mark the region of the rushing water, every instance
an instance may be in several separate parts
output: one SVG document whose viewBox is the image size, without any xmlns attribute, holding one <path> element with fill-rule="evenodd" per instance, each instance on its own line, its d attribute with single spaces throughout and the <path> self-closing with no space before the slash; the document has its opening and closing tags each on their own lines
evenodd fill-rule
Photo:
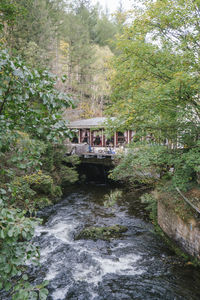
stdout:
<svg viewBox="0 0 200 300">
<path fill-rule="evenodd" d="M 41 266 L 29 271 L 33 281 L 40 282 L 44 279 L 49 280 L 48 288 L 50 292 L 47 299 L 56 300 L 68 299 L 75 300 L 123 300 L 127 299 L 142 300 L 160 299 L 179 300 L 200 300 L 200 279 L 198 271 L 189 266 L 184 266 L 177 257 L 170 251 L 153 231 L 153 227 L 145 218 L 144 207 L 139 203 L 137 195 L 124 195 L 123 200 L 110 209 L 103 207 L 103 196 L 110 191 L 106 186 L 90 186 L 80 187 L 71 192 L 63 201 L 53 207 L 44 210 L 42 214 L 47 220 L 45 224 L 37 228 L 34 240 L 41 248 Z M 86 226 L 108 226 L 114 224 L 119 224 L 127 226 L 128 230 L 121 238 L 109 241 L 75 240 L 74 235 Z"/>
</svg>

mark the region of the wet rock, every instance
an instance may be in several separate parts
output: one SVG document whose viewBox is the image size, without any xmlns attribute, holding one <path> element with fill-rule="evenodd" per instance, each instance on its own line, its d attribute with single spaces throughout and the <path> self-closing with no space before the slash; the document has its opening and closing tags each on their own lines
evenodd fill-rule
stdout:
<svg viewBox="0 0 200 300">
<path fill-rule="evenodd" d="M 65 296 L 65 300 L 84 300 L 88 299 L 88 300 L 92 298 L 90 293 L 88 291 L 88 283 L 84 282 L 79 282 L 75 284 L 74 285 L 74 286 L 70 288 L 68 292 L 66 298 Z"/>
<path fill-rule="evenodd" d="M 75 238 L 76 240 L 81 239 L 89 239 L 96 240 L 100 239 L 105 240 L 109 240 L 112 238 L 119 238 L 122 234 L 123 233 L 127 231 L 129 229 L 125 226 L 119 225 L 112 225 L 114 226 L 102 227 L 90 227 L 86 228 L 79 232 L 79 233 Z"/>
</svg>

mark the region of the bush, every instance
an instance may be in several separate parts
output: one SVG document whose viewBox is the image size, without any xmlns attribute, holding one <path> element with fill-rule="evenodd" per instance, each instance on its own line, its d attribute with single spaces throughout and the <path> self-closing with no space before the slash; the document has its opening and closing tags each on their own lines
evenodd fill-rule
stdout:
<svg viewBox="0 0 200 300">
<path fill-rule="evenodd" d="M 44 287 L 45 285 L 32 286 L 27 282 L 28 276 L 24 273 L 26 260 L 34 257 L 38 257 L 37 249 L 32 246 L 30 239 L 33 234 L 35 222 L 32 218 L 26 218 L 25 215 L 39 207 L 49 205 L 54 198 L 59 198 L 62 194 L 61 188 L 58 186 L 54 176 L 52 175 L 56 167 L 58 156 L 60 161 L 59 168 L 61 165 L 61 158 L 64 154 L 61 150 L 64 139 L 70 134 L 65 121 L 63 119 L 63 109 L 72 105 L 72 102 L 69 96 L 55 89 L 56 77 L 44 70 L 34 70 L 29 68 L 18 58 L 10 57 L 8 51 L 0 49 L 0 158 L 1 162 L 0 177 L 0 287 L 10 291 L 10 298 L 18 300 L 39 299 L 46 299 L 48 291 Z M 48 168 L 48 174 L 44 167 Z"/>
<path fill-rule="evenodd" d="M 52 200 L 57 200 L 62 196 L 62 192 L 60 187 L 55 185 L 53 180 L 50 175 L 45 175 L 41 170 L 36 173 L 31 174 L 20 177 L 16 177 L 11 183 L 10 185 L 11 199 L 11 203 L 26 209 L 30 211 L 36 208 L 41 208 L 52 203 Z"/>
<path fill-rule="evenodd" d="M 112 179 L 117 180 L 128 181 L 132 186 L 136 183 L 146 185 L 154 186 L 162 177 L 167 175 L 170 168 L 169 163 L 169 158 L 171 154 L 169 153 L 167 148 L 163 146 L 153 145 L 149 145 L 145 143 L 139 143 L 132 145 L 129 149 L 128 153 L 124 154 L 117 158 L 118 164 L 112 172 L 110 176 Z"/>
<path fill-rule="evenodd" d="M 142 203 L 146 203 L 147 204 L 146 209 L 146 210 L 150 212 L 150 216 L 151 220 L 155 223 L 157 223 L 157 200 L 155 196 L 155 192 L 150 192 L 152 193 L 147 193 L 143 194 L 140 198 Z"/>
<path fill-rule="evenodd" d="M 185 149 L 182 153 L 178 153 L 173 157 L 174 171 L 174 175 L 172 179 L 173 186 L 178 186 L 181 190 L 186 191 L 189 187 L 190 189 L 193 184 L 198 184 L 198 173 L 200 170 L 200 141 L 195 148 L 189 149 Z"/>
<path fill-rule="evenodd" d="M 52 202 L 49 198 L 45 197 L 37 197 L 39 198 L 35 198 L 35 204 L 36 208 L 42 209 L 43 208 L 52 204 Z"/>
<path fill-rule="evenodd" d="M 65 156 L 66 152 L 66 147 L 62 145 L 57 145 L 55 146 L 49 143 L 42 161 L 43 163 L 43 168 L 46 172 L 50 174 L 53 179 L 55 184 L 64 187 L 67 185 L 75 183 L 78 179 L 78 174 L 76 170 L 76 166 L 80 163 L 79 157 L 76 155 L 68 157 L 69 156 Z"/>
<path fill-rule="evenodd" d="M 128 181 L 131 186 L 138 184 L 154 186 L 158 184 L 162 185 L 171 180 L 171 186 L 173 190 L 178 186 L 181 190 L 185 191 L 198 182 L 198 173 L 200 169 L 200 142 L 194 147 L 189 149 L 185 148 L 179 149 L 168 149 L 166 146 L 152 145 L 145 143 L 141 144 L 136 144 L 130 147 L 128 153 L 121 156 L 118 160 L 118 164 L 112 172 L 110 176 L 115 180 L 119 180 Z"/>
<path fill-rule="evenodd" d="M 30 239 L 32 238 L 34 231 L 36 220 L 25 217 L 25 212 L 21 211 L 17 209 L 4 208 L 1 204 L 0 217 L 0 279 L 0 289 L 3 288 L 7 291 L 13 288 L 13 282 L 12 278 L 17 276 L 21 279 L 25 270 L 23 266 L 27 260 L 31 259 L 35 259 L 39 257 L 38 249 L 30 243 Z"/>
<path fill-rule="evenodd" d="M 41 193 L 46 195 L 50 195 L 51 197 L 53 190 L 53 179 L 48 175 L 43 174 L 43 173 L 41 170 L 36 173 L 30 174 L 32 175 L 27 175 L 23 176 L 22 181 L 29 184 L 30 188 L 32 189 L 39 194 Z"/>
</svg>

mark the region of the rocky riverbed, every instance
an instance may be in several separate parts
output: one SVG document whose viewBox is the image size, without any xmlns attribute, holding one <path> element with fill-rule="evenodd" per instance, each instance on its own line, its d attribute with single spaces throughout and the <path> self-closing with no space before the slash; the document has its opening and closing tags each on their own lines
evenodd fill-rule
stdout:
<svg viewBox="0 0 200 300">
<path fill-rule="evenodd" d="M 110 188 L 103 185 L 86 185 L 82 187 L 77 187 L 66 196 L 60 203 L 41 212 L 46 221 L 44 225 L 38 227 L 33 241 L 41 247 L 41 266 L 29 269 L 34 282 L 40 282 L 44 279 L 49 280 L 49 300 L 123 300 L 127 299 L 148 300 L 200 300 L 200 272 L 191 266 L 184 265 L 182 261 L 167 248 L 162 240 L 154 233 L 152 224 L 147 220 L 144 206 L 140 203 L 138 194 L 124 194 L 121 200 L 114 207 L 106 208 L 103 204 L 105 194 L 110 192 Z M 86 227 L 103 227 L 112 226 L 118 224 L 128 229 L 123 235 L 108 240 L 96 239 L 76 239 L 76 234 Z"/>
</svg>

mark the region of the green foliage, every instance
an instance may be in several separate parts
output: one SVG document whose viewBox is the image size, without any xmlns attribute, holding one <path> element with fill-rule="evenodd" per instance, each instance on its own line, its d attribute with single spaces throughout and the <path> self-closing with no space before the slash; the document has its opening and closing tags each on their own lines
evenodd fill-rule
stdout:
<svg viewBox="0 0 200 300">
<path fill-rule="evenodd" d="M 32 260 L 38 258 L 39 254 L 37 248 L 29 242 L 33 235 L 36 220 L 29 218 L 25 217 L 25 211 L 21 211 L 18 209 L 11 209 L 5 208 L 1 203 L 0 218 L 0 288 L 4 288 L 8 291 L 13 288 L 13 282 L 12 278 L 15 277 L 21 278 L 21 281 L 24 281 L 24 276 L 22 276 L 25 270 L 24 265 L 27 260 Z"/>
<path fill-rule="evenodd" d="M 197 172 L 199 171 L 200 159 L 200 150 L 199 145 L 191 149 L 180 149 L 176 150 L 170 149 L 165 146 L 155 145 L 144 143 L 135 143 L 129 148 L 127 153 L 118 158 L 117 165 L 110 175 L 112 179 L 117 180 L 128 181 L 132 187 L 136 184 L 149 185 L 154 187 L 158 184 L 162 186 L 170 179 L 172 188 L 178 187 L 182 190 L 188 190 L 195 182 L 197 185 Z"/>
<path fill-rule="evenodd" d="M 55 148 L 52 144 L 48 144 L 48 146 L 46 150 L 46 152 L 42 161 L 43 163 L 43 167 L 46 173 L 48 173 L 53 178 L 55 183 L 60 186 L 64 187 L 77 181 L 78 179 L 78 174 L 76 170 L 76 166 L 80 163 L 79 157 L 75 155 L 73 156 L 65 156 L 66 152 L 66 147 L 62 145 L 56 145 Z"/>
<path fill-rule="evenodd" d="M 31 261 L 39 258 L 39 254 L 38 250 L 30 241 L 33 235 L 37 220 L 31 217 L 29 219 L 26 215 L 31 215 L 37 208 L 41 208 L 60 198 L 62 194 L 61 187 L 58 185 L 55 174 L 58 174 L 62 167 L 61 157 L 64 157 L 64 140 L 69 132 L 64 121 L 62 119 L 62 114 L 63 108 L 71 106 L 71 101 L 68 95 L 61 93 L 54 88 L 55 83 L 55 77 L 45 71 L 39 71 L 30 69 L 18 58 L 10 58 L 9 54 L 4 50 L 0 50 L 0 161 L 1 165 L 0 172 L 0 271 L 0 289 L 3 288 L 9 292 L 13 299 L 46 299 L 48 291 L 45 288 L 45 284 L 33 286 L 29 283 L 25 265 L 27 260 Z M 76 172 L 73 168 L 72 172 L 75 181 L 78 178 Z M 67 172 L 70 173 L 70 167 Z"/>
<path fill-rule="evenodd" d="M 110 192 L 110 194 L 106 194 L 104 197 L 105 201 L 104 202 L 104 206 L 107 207 L 111 207 L 116 204 L 116 203 L 122 196 L 122 191 L 121 191 L 117 189 L 115 190 Z"/>
<path fill-rule="evenodd" d="M 22 6 L 17 2 L 19 1 L 7 0 L 1 0 L 0 5 L 0 12 L 1 16 L 0 23 L 0 32 L 4 29 L 5 23 L 4 25 L 5 21 L 7 25 L 10 26 L 14 24 L 19 16 L 24 15 L 24 10 Z"/>
<path fill-rule="evenodd" d="M 159 1 L 147 2 L 147 9 L 142 12 L 135 12 L 134 20 L 131 26 L 125 28 L 123 35 L 119 36 L 117 45 L 121 53 L 115 58 L 113 64 L 114 70 L 111 83 L 113 88 L 112 101 L 108 113 L 117 115 L 121 121 L 123 128 L 133 128 L 144 136 L 149 134 L 153 134 L 155 141 L 160 144 L 166 138 L 173 143 L 181 142 L 185 144 L 186 137 L 190 136 L 190 140 L 194 142 L 197 138 L 199 130 L 199 101 L 198 97 L 199 91 L 198 53 L 195 43 L 198 43 L 198 34 L 193 35 L 186 28 L 193 28 L 195 32 L 200 32 L 195 18 L 188 17 L 188 6 L 194 17 L 199 13 L 199 8 L 192 0 L 187 2 L 186 7 L 181 0 L 171 1 Z M 173 18 L 175 14 L 182 17 Z"/>
<path fill-rule="evenodd" d="M 112 179 L 119 180 L 129 181 L 129 183 L 133 185 L 137 182 L 140 184 L 155 185 L 160 178 L 163 174 L 164 170 L 167 171 L 167 165 L 166 148 L 162 146 L 150 145 L 143 143 L 139 143 L 131 148 L 130 146 L 128 153 L 123 155 L 118 159 L 120 159 L 119 163 L 115 168 L 110 175 Z"/>
<path fill-rule="evenodd" d="M 59 171 L 60 179 L 60 183 L 62 187 L 66 187 L 67 185 L 72 184 L 78 181 L 78 174 L 75 168 L 70 167 L 66 166 L 62 166 Z"/>
<path fill-rule="evenodd" d="M 80 160 L 78 155 L 71 155 L 69 156 L 65 156 L 63 159 L 64 162 L 73 165 L 71 166 L 75 166 L 79 164 L 80 164 Z"/>
<path fill-rule="evenodd" d="M 48 175 L 43 174 L 41 170 L 36 173 L 31 174 L 20 177 L 15 177 L 13 181 L 9 184 L 9 189 L 11 196 L 10 202 L 13 205 L 24 208 L 30 211 L 35 210 L 35 208 L 41 208 L 46 206 L 52 204 L 52 200 L 54 201 L 62 196 L 62 192 L 59 186 L 55 185 L 52 177 Z"/>
<path fill-rule="evenodd" d="M 180 152 L 175 154 L 173 158 L 174 169 L 174 176 L 172 177 L 172 181 L 173 185 L 178 187 L 182 190 L 185 191 L 189 188 L 191 188 L 193 184 L 197 184 L 198 180 L 197 175 L 200 170 L 200 143 L 197 143 L 197 146 L 191 149 L 186 150 L 181 153 Z"/>
<path fill-rule="evenodd" d="M 1 156 L 2 168 L 4 165 L 5 171 L 10 167 L 13 168 L 13 176 L 15 173 L 22 174 L 25 172 L 31 173 L 34 170 L 40 170 L 42 163 L 41 159 L 45 152 L 46 144 L 42 141 L 30 138 L 30 134 L 29 136 L 26 132 L 6 130 L 6 135 L 0 133 L 0 146 Z"/>
<path fill-rule="evenodd" d="M 10 129 L 22 128 L 40 138 L 55 142 L 69 132 L 62 118 L 61 110 L 64 108 L 69 107 L 72 103 L 68 95 L 62 93 L 54 89 L 55 81 L 55 77 L 45 71 L 39 72 L 36 70 L 30 70 L 18 59 L 11 59 L 8 53 L 4 49 L 0 53 L 0 122 L 1 128 Z"/>
<path fill-rule="evenodd" d="M 96 24 L 95 27 L 94 41 L 99 45 L 102 46 L 108 46 L 112 49 L 110 50 L 115 50 L 113 46 L 114 45 L 113 41 L 115 38 L 116 33 L 117 35 L 117 27 L 115 23 L 110 21 L 107 15 L 103 14 L 101 18 L 98 19 Z"/>
<path fill-rule="evenodd" d="M 41 196 L 42 197 L 38 197 L 35 199 L 35 203 L 34 203 L 36 208 L 42 209 L 47 206 L 52 205 L 52 201 L 47 197 Z M 57 192 L 57 196 L 59 199 L 61 195 L 62 197 L 62 192 L 61 189 L 59 195 Z"/>
<path fill-rule="evenodd" d="M 118 37 L 117 46 L 120 54 L 113 59 L 113 72 L 111 80 L 113 91 L 110 103 L 108 107 L 108 114 L 117 117 L 109 126 L 111 131 L 115 130 L 122 131 L 126 129 L 135 130 L 134 142 L 141 140 L 149 140 L 148 144 L 140 147 L 136 143 L 134 148 L 129 151 L 128 155 L 121 160 L 120 164 L 113 173 L 113 178 L 126 179 L 133 182 L 138 181 L 142 183 L 153 184 L 160 180 L 172 179 L 172 185 L 184 190 L 190 187 L 191 183 L 196 183 L 199 169 L 199 146 L 198 142 L 200 129 L 199 76 L 199 51 L 197 46 L 200 32 L 197 20 L 200 12 L 198 2 L 190 0 L 186 2 L 181 0 L 169 1 L 144 1 L 146 6 L 144 10 L 135 10 L 132 24 L 125 27 L 122 35 Z"/>
<path fill-rule="evenodd" d="M 12 300 L 35 300 L 39 299 L 42 300 L 46 300 L 48 295 L 48 291 L 45 287 L 48 283 L 48 281 L 44 281 L 42 284 L 34 286 L 31 286 L 27 281 L 24 283 L 23 281 L 18 283 L 14 290 L 15 292 L 15 293 L 12 298 Z M 26 275 L 27 276 L 26 274 L 22 276 L 24 277 Z M 26 280 L 28 279 L 24 279 Z"/>
<path fill-rule="evenodd" d="M 59 22 L 63 15 L 62 8 L 64 11 L 64 1 L 56 0 L 51 1 L 41 0 L 40 1 L 32 0 L 27 1 L 23 0 L 5 1 L 3 0 L 3 4 L 1 4 L 0 9 L 4 22 L 2 28 L 5 27 L 3 36 L 5 40 L 6 45 L 11 53 L 15 55 L 17 54 L 23 57 L 24 60 L 32 67 L 47 68 L 49 65 L 55 48 L 57 32 L 60 26 Z"/>
<path fill-rule="evenodd" d="M 2 18 L 1 32 L 0 39 L 9 50 L 9 53 L 14 56 L 18 55 L 32 68 L 49 69 L 55 74 L 61 77 L 65 75 L 65 82 L 61 80 L 56 84 L 60 91 L 70 91 L 74 96 L 74 98 L 78 98 L 84 105 L 80 107 L 85 116 L 90 107 L 90 115 L 102 114 L 103 105 L 108 99 L 110 92 L 107 73 L 105 70 L 108 67 L 99 61 L 99 57 L 104 60 L 105 56 L 109 51 L 112 54 L 115 50 L 115 45 L 112 41 L 119 30 L 118 25 L 118 21 L 102 11 L 100 5 L 96 5 L 83 1 L 75 1 L 54 0 L 50 1 L 42 0 L 38 1 L 34 0 L 28 0 L 9 1 L 2 0 L 0 6 L 0 18 Z"/>
<path fill-rule="evenodd" d="M 55 145 L 34 139 L 31 139 L 29 135 L 23 132 L 9 131 L 7 136 L 2 136 L 1 159 L 1 164 L 2 168 L 0 172 L 1 183 L 0 187 L 4 188 L 7 194 L 5 199 L 7 203 L 30 210 L 47 205 L 61 197 L 62 193 L 61 189 L 58 185 L 65 186 L 78 180 L 78 175 L 75 169 L 75 167 L 78 162 L 78 157 L 74 157 L 66 158 L 64 155 L 66 151 L 65 147 L 60 145 Z M 66 167 L 63 163 L 67 162 L 71 165 Z M 44 201 L 42 204 L 42 198 Z"/>
<path fill-rule="evenodd" d="M 53 179 L 48 175 L 43 174 L 42 171 L 37 172 L 39 173 L 34 173 L 30 175 L 27 175 L 23 177 L 23 180 L 29 184 L 32 189 L 40 193 L 42 193 L 47 194 L 45 195 L 51 194 L 52 191 Z"/>
<path fill-rule="evenodd" d="M 67 84 L 68 88 L 79 100 L 79 108 L 81 111 L 80 117 L 88 117 L 101 115 L 103 111 L 103 107 L 110 94 L 110 87 L 108 81 L 108 71 L 109 69 L 107 61 L 113 54 L 114 44 L 112 45 L 111 39 L 113 39 L 117 29 L 115 22 L 107 15 L 102 12 L 99 6 L 93 6 L 87 2 L 80 1 L 76 1 L 64 18 L 62 26 L 63 30 L 60 45 L 60 51 L 59 62 L 56 66 L 57 71 L 61 74 L 66 73 L 67 75 L 66 83 L 63 87 Z M 60 62 L 61 68 L 58 67 Z"/>
<path fill-rule="evenodd" d="M 70 156 L 63 156 L 62 159 L 62 164 L 60 167 L 58 171 L 59 175 L 57 178 L 59 177 L 57 184 L 59 184 L 64 188 L 68 186 L 70 184 L 72 184 L 78 181 L 79 177 L 77 171 L 76 172 L 76 167 L 79 163 L 80 165 L 80 160 L 78 156 L 76 155 L 72 155 Z"/>
<path fill-rule="evenodd" d="M 150 217 L 154 224 L 157 224 L 157 199 L 155 197 L 154 192 L 150 192 L 152 193 L 147 193 L 143 194 L 140 198 L 142 203 L 146 203 L 147 204 L 146 209 L 147 210 L 150 212 Z"/>
</svg>

